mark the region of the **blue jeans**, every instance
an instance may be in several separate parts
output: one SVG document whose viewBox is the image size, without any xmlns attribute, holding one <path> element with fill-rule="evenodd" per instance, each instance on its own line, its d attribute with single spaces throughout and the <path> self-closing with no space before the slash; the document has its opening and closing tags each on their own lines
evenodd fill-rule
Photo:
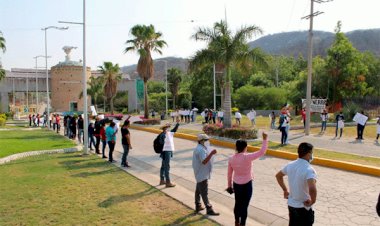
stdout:
<svg viewBox="0 0 380 226">
<path fill-rule="evenodd" d="M 322 121 L 322 124 L 321 131 L 325 131 L 326 130 L 327 122 L 328 121 Z"/>
<path fill-rule="evenodd" d="M 287 125 L 286 128 L 286 134 L 287 134 L 285 143 L 288 144 L 289 142 L 288 141 L 289 135 L 290 125 Z"/>
<path fill-rule="evenodd" d="M 81 144 L 83 142 L 84 144 L 83 138 L 84 140 L 84 133 L 83 129 L 78 129 L 78 140 Z"/>
<path fill-rule="evenodd" d="M 276 129 L 275 125 L 275 121 L 271 121 L 271 129 Z"/>
<path fill-rule="evenodd" d="M 89 146 L 91 150 L 92 148 L 92 144 L 95 148 L 96 145 L 94 137 L 92 134 L 87 135 L 89 136 Z"/>
<path fill-rule="evenodd" d="M 165 179 L 167 183 L 170 182 L 169 172 L 170 170 L 170 160 L 173 155 L 173 152 L 171 151 L 163 151 L 160 156 L 162 159 L 162 163 L 160 171 L 160 178 L 163 182 Z"/>
<path fill-rule="evenodd" d="M 129 145 L 124 145 L 123 143 L 122 147 L 123 145 L 123 150 L 124 150 L 121 161 L 121 164 L 122 166 L 127 165 L 127 158 L 129 151 Z"/>
</svg>

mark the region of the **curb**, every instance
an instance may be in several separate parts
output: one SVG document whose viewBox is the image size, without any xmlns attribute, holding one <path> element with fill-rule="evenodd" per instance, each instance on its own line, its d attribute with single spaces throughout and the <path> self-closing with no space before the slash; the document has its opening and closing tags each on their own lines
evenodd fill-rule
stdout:
<svg viewBox="0 0 380 226">
<path fill-rule="evenodd" d="M 380 177 L 380 168 L 378 167 L 364 165 L 342 161 L 337 160 L 325 159 L 327 158 L 314 157 L 313 164 L 337 169 L 359 173 L 374 176 Z M 294 160 L 298 159 L 298 155 L 296 154 L 283 151 L 275 150 L 268 149 L 266 154 L 276 157 L 285 159 Z M 211 144 L 234 149 L 236 144 L 229 142 L 215 139 L 211 137 L 210 142 Z M 131 125 L 130 128 L 133 129 L 159 134 L 162 130 Z M 181 133 L 175 133 L 174 137 L 190 140 L 197 141 L 197 136 L 193 135 Z M 261 148 L 249 145 L 248 146 L 248 151 L 257 151 Z"/>
<path fill-rule="evenodd" d="M 19 153 L 8 156 L 0 159 L 0 165 L 13 161 L 19 159 L 31 156 L 46 154 L 66 153 L 70 153 L 79 151 L 79 150 L 83 148 L 81 146 L 77 146 L 75 147 L 62 149 L 46 150 L 34 151 Z"/>
</svg>

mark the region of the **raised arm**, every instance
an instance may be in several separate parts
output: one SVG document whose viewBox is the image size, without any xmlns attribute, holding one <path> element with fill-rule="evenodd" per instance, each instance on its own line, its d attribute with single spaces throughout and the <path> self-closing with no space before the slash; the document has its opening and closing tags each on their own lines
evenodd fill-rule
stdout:
<svg viewBox="0 0 380 226">
<path fill-rule="evenodd" d="M 258 151 L 253 153 L 247 154 L 247 157 L 252 160 L 254 160 L 264 155 L 266 152 L 268 145 L 268 138 L 267 140 L 268 136 L 267 133 L 263 132 L 262 137 L 263 135 L 263 140 L 261 149 Z"/>
</svg>

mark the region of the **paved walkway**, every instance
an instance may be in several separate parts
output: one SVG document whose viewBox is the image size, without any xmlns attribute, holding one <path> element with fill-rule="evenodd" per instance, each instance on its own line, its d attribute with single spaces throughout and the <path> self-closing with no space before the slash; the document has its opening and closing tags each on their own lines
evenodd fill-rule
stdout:
<svg viewBox="0 0 380 226">
<path fill-rule="evenodd" d="M 338 152 L 354 154 L 364 156 L 380 157 L 380 144 L 376 144 L 373 140 L 358 141 L 352 138 L 346 138 L 336 139 L 332 137 L 327 135 L 323 136 L 318 134 L 312 134 L 306 137 L 304 133 L 302 133 L 291 131 L 290 132 L 289 140 L 290 144 L 297 145 L 303 142 L 308 142 L 312 144 L 317 148 L 329 150 Z M 273 130 L 271 131 L 267 131 L 273 141 L 280 143 L 281 137 L 281 133 L 277 130 Z M 181 127 L 201 131 L 202 125 L 198 123 L 196 124 L 186 124 Z"/>
<path fill-rule="evenodd" d="M 373 225 L 380 226 L 380 218 L 376 215 L 375 207 L 380 188 L 380 182 L 379 178 L 318 166 L 314 166 L 318 174 L 318 195 L 317 202 L 314 207 L 316 214 L 316 226 L 335 225 Z M 283 199 L 281 188 L 277 185 L 274 175 L 289 161 L 268 156 L 266 156 L 254 162 L 255 179 L 254 184 L 254 194 L 250 204 L 250 212 L 248 225 L 258 225 L 262 224 L 269 225 L 286 225 L 287 213 L 286 200 Z M 194 176 L 191 165 L 193 148 L 196 146 L 196 142 L 175 138 L 176 149 L 171 164 L 171 170 L 172 180 L 178 184 L 176 188 L 163 189 L 168 194 L 189 205 L 193 205 Z M 156 186 L 159 181 L 158 172 L 161 162 L 159 156 L 154 153 L 152 146 L 156 134 L 135 130 L 131 130 L 133 148 L 130 152 L 129 162 L 133 166 L 125 170 Z M 217 147 L 218 154 L 215 158 L 214 169 L 210 183 L 210 196 L 216 210 L 221 211 L 222 215 L 214 218 L 226 225 L 233 225 L 233 197 L 227 194 L 224 190 L 226 186 L 227 163 L 228 157 L 235 152 L 231 149 Z M 116 152 L 122 152 L 119 134 Z M 116 159 L 120 165 L 120 153 Z"/>
</svg>

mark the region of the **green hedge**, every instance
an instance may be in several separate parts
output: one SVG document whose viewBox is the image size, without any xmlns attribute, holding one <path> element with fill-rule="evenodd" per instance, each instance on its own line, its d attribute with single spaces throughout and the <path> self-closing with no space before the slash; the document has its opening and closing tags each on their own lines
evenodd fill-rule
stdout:
<svg viewBox="0 0 380 226">
<path fill-rule="evenodd" d="M 257 130 L 250 128 L 240 127 L 224 128 L 220 125 L 215 125 L 211 124 L 209 125 L 204 125 L 203 130 L 208 135 L 224 137 L 235 139 L 257 139 Z"/>
<path fill-rule="evenodd" d="M 7 118 L 6 114 L 0 114 L 0 126 L 5 126 Z"/>
</svg>

